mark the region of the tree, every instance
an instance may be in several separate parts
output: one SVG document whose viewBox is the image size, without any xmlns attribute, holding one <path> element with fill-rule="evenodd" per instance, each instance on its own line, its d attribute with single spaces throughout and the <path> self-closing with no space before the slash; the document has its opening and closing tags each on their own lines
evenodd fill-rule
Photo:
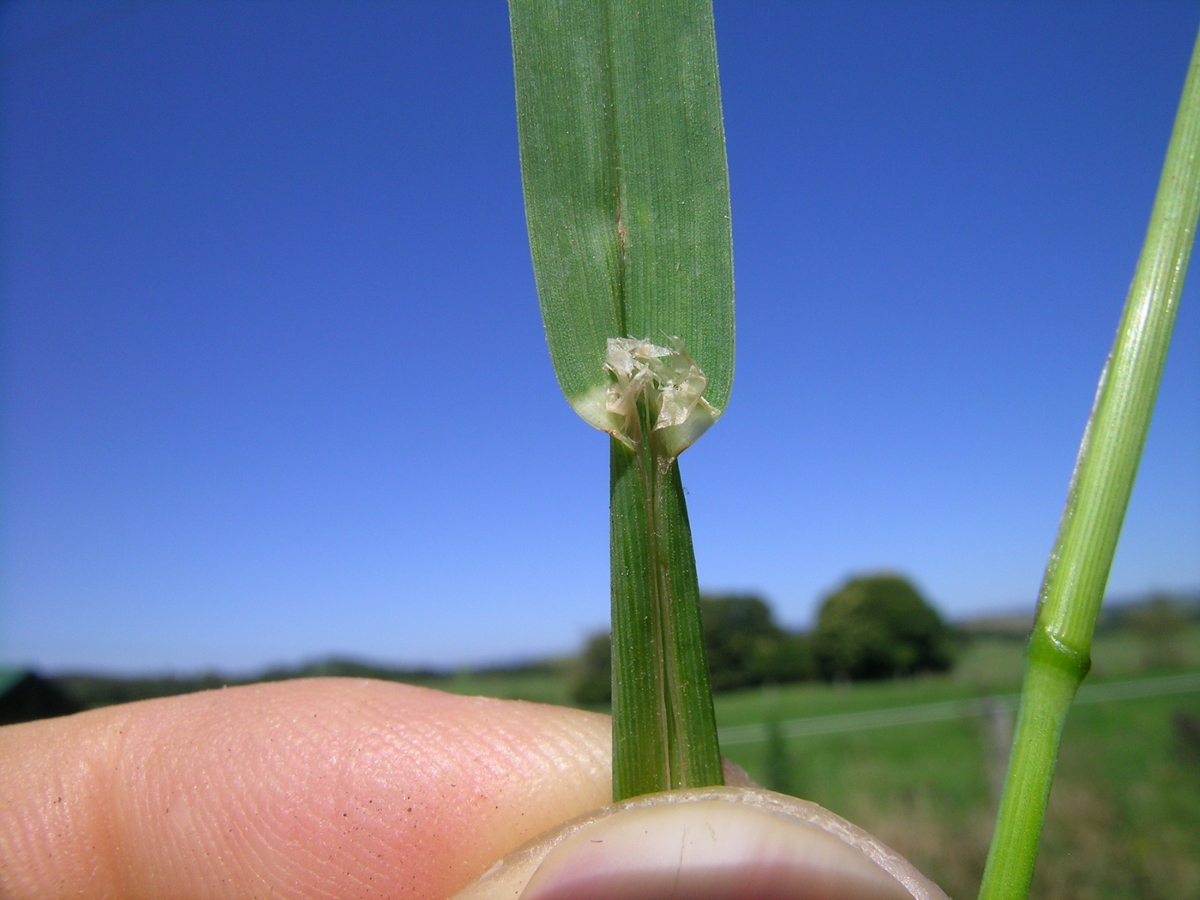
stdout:
<svg viewBox="0 0 1200 900">
<path fill-rule="evenodd" d="M 952 663 L 950 632 L 938 613 L 904 577 L 892 573 L 853 578 L 823 600 L 813 641 L 813 650 L 822 675 L 831 679 L 874 679 L 949 669 Z"/>
<path fill-rule="evenodd" d="M 770 651 L 783 634 L 774 622 L 770 607 L 761 599 L 754 596 L 710 596 L 701 597 L 701 611 L 705 643 L 713 689 L 720 691 L 762 682 L 754 677 L 755 659 Z"/>
<path fill-rule="evenodd" d="M 701 597 L 702 622 L 713 690 L 726 690 L 772 682 L 796 681 L 812 676 L 811 659 L 806 641 L 801 636 L 788 634 L 775 622 L 769 605 L 759 597 L 750 595 L 706 596 Z"/>
<path fill-rule="evenodd" d="M 587 706 L 597 706 L 611 703 L 612 698 L 611 683 L 611 640 L 609 632 L 601 632 L 592 635 L 587 641 L 569 689 L 570 696 L 577 703 Z"/>
</svg>

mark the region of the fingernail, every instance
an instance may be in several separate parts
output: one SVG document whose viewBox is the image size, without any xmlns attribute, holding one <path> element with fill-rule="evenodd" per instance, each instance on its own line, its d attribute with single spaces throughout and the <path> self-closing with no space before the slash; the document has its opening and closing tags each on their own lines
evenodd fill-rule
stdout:
<svg viewBox="0 0 1200 900">
<path fill-rule="evenodd" d="M 470 894 L 472 900 L 501 896 L 533 900 L 827 900 L 946 900 L 945 895 L 907 862 L 865 832 L 816 805 L 760 789 L 712 788 L 643 796 L 580 818 L 522 852 L 523 874 L 494 893 Z M 503 870 L 490 873 L 499 888 Z"/>
</svg>

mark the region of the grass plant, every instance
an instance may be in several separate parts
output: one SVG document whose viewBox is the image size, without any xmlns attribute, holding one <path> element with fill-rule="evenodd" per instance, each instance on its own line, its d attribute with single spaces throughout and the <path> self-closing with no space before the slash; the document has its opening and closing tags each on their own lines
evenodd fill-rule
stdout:
<svg viewBox="0 0 1200 900">
<path fill-rule="evenodd" d="M 711 6 L 694 0 L 564 2 L 560 0 L 515 0 L 510 4 L 522 170 L 529 235 L 545 330 L 556 375 L 567 399 L 585 421 L 610 434 L 614 756 L 614 800 L 667 789 L 723 783 L 700 620 L 698 581 L 677 457 L 716 420 L 728 400 L 733 373 L 733 289 L 728 187 Z"/>
<path fill-rule="evenodd" d="M 1040 592 L 1037 615 L 1027 651 L 1028 662 L 1006 783 L 980 894 L 981 900 L 1021 900 L 1028 895 L 1063 727 L 1074 696 L 1091 667 L 1090 646 L 1116 547 L 1150 422 L 1200 214 L 1200 43 L 1198 39 L 1187 76 L 1148 230 L 1111 353 L 1102 375 L 1069 489 L 1068 498 Z"/>
</svg>

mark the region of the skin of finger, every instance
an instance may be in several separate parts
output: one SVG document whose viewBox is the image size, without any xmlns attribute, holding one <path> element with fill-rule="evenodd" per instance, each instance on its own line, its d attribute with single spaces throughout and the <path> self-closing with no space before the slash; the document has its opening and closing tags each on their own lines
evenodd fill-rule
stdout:
<svg viewBox="0 0 1200 900">
<path fill-rule="evenodd" d="M 610 720 L 606 716 L 538 704 L 463 697 L 402 685 L 356 679 L 312 679 L 227 689 L 102 709 L 65 718 L 0 728 L 0 896 L 8 898 L 226 898 L 254 896 L 297 898 L 401 897 L 428 900 L 448 897 L 514 847 L 563 820 L 609 802 Z"/>
</svg>

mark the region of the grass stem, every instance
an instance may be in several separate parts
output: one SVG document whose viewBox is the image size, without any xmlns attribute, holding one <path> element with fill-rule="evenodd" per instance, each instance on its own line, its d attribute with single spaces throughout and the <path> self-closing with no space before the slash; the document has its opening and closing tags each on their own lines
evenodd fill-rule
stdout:
<svg viewBox="0 0 1200 900">
<path fill-rule="evenodd" d="M 1063 727 L 1074 696 L 1089 669 L 1092 636 L 1149 425 L 1194 239 L 1200 203 L 1200 38 L 1189 68 L 1144 244 L 1111 353 L 1102 375 L 1073 475 L 1067 502 L 1039 596 L 1038 612 L 1027 650 L 1026 672 L 1008 771 L 979 900 L 1023 900 L 1028 895 Z"/>
</svg>

